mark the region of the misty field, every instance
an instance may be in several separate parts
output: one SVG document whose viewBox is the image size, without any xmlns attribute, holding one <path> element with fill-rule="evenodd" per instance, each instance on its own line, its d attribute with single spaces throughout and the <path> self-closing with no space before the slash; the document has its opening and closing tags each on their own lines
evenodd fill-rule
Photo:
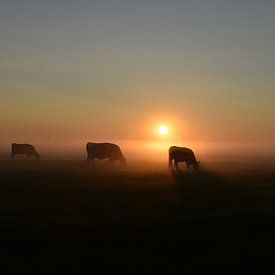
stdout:
<svg viewBox="0 0 275 275">
<path fill-rule="evenodd" d="M 256 169 L 248 167 L 234 170 L 231 164 L 223 164 L 215 169 L 203 168 L 199 172 L 186 171 L 178 174 L 168 171 L 166 163 L 146 163 L 130 162 L 125 168 L 118 165 L 110 166 L 101 161 L 91 168 L 81 161 L 4 161 L 0 162 L 0 211 L 1 271 L 14 274 L 61 274 L 72 273 L 118 274 L 123 271 L 130 273 L 193 273 L 205 271 L 224 273 L 259 270 L 264 274 L 266 269 L 275 269 L 275 167 Z"/>
</svg>

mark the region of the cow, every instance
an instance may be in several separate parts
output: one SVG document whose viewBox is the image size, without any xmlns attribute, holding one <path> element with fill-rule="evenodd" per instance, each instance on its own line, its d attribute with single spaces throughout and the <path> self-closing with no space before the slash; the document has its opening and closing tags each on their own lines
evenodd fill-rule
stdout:
<svg viewBox="0 0 275 275">
<path fill-rule="evenodd" d="M 17 154 L 23 155 L 27 155 L 28 159 L 29 158 L 32 156 L 37 160 L 41 159 L 40 158 L 39 153 L 38 155 L 37 151 L 36 151 L 34 146 L 29 144 L 19 144 L 13 143 L 11 147 L 11 159 L 14 159 Z"/>
<path fill-rule="evenodd" d="M 191 164 L 196 171 L 199 167 L 199 163 L 196 159 L 194 153 L 191 149 L 183 147 L 171 146 L 169 149 L 169 167 L 172 168 L 172 162 L 174 159 L 174 164 L 177 170 L 179 170 L 178 163 L 179 162 L 185 162 L 188 168 L 189 168 Z"/>
<path fill-rule="evenodd" d="M 94 164 L 94 159 L 109 159 L 109 163 L 113 163 L 117 160 L 121 162 L 121 164 L 126 164 L 126 159 L 123 155 L 119 146 L 115 144 L 109 143 L 93 143 L 89 142 L 86 144 L 87 158 L 87 162 L 89 165 L 90 161 Z"/>
</svg>

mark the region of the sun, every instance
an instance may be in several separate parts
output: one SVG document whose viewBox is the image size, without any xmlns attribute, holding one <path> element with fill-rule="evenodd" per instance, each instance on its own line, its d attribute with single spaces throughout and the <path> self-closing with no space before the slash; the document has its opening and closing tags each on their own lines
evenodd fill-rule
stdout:
<svg viewBox="0 0 275 275">
<path fill-rule="evenodd" d="M 163 136 L 166 136 L 167 135 L 169 131 L 167 126 L 163 125 L 162 124 L 159 128 L 159 134 Z"/>
</svg>

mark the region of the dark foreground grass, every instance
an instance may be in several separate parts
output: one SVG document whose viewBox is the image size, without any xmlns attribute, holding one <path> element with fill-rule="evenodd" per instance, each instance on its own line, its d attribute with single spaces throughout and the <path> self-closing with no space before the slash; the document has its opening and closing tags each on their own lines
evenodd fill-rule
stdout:
<svg viewBox="0 0 275 275">
<path fill-rule="evenodd" d="M 229 274 L 241 272 L 259 271 L 264 275 L 269 268 L 275 272 L 275 173 L 271 170 L 233 174 L 225 177 L 206 170 L 197 172 L 171 173 L 161 166 L 129 164 L 128 168 L 112 167 L 101 165 L 91 168 L 80 162 L 44 162 L 2 161 L 0 169 L 0 210 L 1 218 L 0 227 L 1 273 L 8 274 L 118 274 L 124 271 L 129 273 L 176 274 L 200 273 L 210 271 L 222 274 Z"/>
</svg>

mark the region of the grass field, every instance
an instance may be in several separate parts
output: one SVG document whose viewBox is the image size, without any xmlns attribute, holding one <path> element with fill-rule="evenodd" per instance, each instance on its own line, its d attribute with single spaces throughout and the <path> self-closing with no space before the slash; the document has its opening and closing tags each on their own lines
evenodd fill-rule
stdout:
<svg viewBox="0 0 275 275">
<path fill-rule="evenodd" d="M 88 167 L 84 162 L 76 161 L 4 161 L 0 162 L 0 210 L 1 274 L 64 274 L 68 273 L 83 274 L 118 274 L 124 271 L 129 273 L 176 274 L 200 273 L 206 271 L 216 272 L 221 274 L 242 272 L 259 271 L 264 275 L 269 267 L 275 271 L 275 166 L 267 169 L 243 168 L 235 169 L 238 165 L 223 164 L 215 168 L 203 168 L 197 172 L 186 171 L 178 174 L 167 170 L 167 163 L 145 163 L 131 162 L 125 167 L 100 163 L 93 167 Z"/>
</svg>

